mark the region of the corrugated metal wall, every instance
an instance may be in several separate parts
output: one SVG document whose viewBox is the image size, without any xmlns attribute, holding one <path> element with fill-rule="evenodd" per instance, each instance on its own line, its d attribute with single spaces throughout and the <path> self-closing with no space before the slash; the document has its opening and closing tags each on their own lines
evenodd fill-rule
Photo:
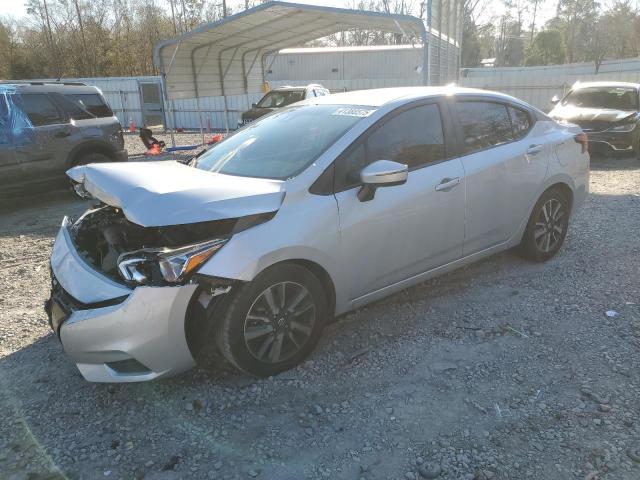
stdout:
<svg viewBox="0 0 640 480">
<path fill-rule="evenodd" d="M 459 81 L 460 86 L 480 88 L 499 91 L 521 99 L 545 111 L 551 110 L 550 99 L 555 95 L 562 95 L 577 81 L 622 81 L 640 83 L 640 58 L 604 61 L 596 75 L 594 63 L 580 63 L 554 66 L 494 68 L 471 68 L 462 70 Z"/>
</svg>

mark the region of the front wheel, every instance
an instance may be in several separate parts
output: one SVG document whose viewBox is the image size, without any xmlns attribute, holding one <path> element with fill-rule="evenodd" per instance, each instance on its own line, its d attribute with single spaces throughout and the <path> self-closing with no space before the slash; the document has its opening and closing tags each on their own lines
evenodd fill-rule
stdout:
<svg viewBox="0 0 640 480">
<path fill-rule="evenodd" d="M 555 256 L 563 244 L 568 228 L 570 209 L 570 203 L 565 194 L 558 189 L 552 189 L 545 192 L 538 201 L 533 210 L 524 233 L 521 243 L 518 248 L 519 253 L 527 259 L 540 262 L 545 261 Z"/>
<path fill-rule="evenodd" d="M 222 318 L 217 323 L 215 335 L 219 349 L 227 360 L 241 371 L 259 376 L 273 375 L 292 368 L 299 364 L 309 355 L 316 345 L 324 327 L 327 314 L 327 300 L 322 283 L 311 272 L 296 264 L 282 264 L 269 268 L 256 277 L 253 281 L 243 285 L 233 293 Z"/>
</svg>

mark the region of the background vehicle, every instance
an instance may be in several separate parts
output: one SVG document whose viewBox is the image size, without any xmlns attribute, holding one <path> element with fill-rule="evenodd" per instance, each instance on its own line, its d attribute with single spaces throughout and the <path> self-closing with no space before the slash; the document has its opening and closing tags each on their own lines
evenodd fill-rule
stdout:
<svg viewBox="0 0 640 480">
<path fill-rule="evenodd" d="M 178 372 L 192 366 L 204 344 L 217 345 L 226 358 L 241 371 L 268 376 L 296 366 L 313 350 L 327 320 L 427 279 L 505 249 L 516 247 L 526 257 L 539 262 L 555 256 L 564 241 L 571 213 L 584 202 L 588 189 L 589 161 L 584 135 L 576 125 L 560 125 L 542 113 L 511 97 L 477 90 L 433 87 L 360 91 L 316 98 L 282 109 L 231 135 L 186 166 L 175 162 L 149 162 L 75 167 L 68 175 L 103 204 L 72 223 L 65 220 L 52 251 L 53 291 L 48 310 L 53 328 L 87 380 L 97 381 L 142 381 Z"/>
<path fill-rule="evenodd" d="M 64 180 L 64 172 L 72 166 L 96 162 L 127 161 L 122 130 L 119 122 L 104 99 L 99 89 L 81 84 L 31 82 L 29 83 L 0 84 L 0 193 L 13 193 L 54 181 Z"/>
<path fill-rule="evenodd" d="M 549 115 L 556 120 L 567 121 L 578 125 L 588 134 L 589 146 L 591 150 L 606 153 L 634 153 L 640 160 L 640 84 L 620 82 L 590 82 L 577 84 L 561 99 L 555 96 L 551 101 L 556 105 Z"/>
<path fill-rule="evenodd" d="M 268 92 L 257 104 L 253 104 L 251 109 L 243 113 L 238 122 L 239 126 L 249 123 L 279 108 L 282 108 L 296 102 L 311 98 L 324 96 L 330 94 L 329 90 L 318 84 L 310 84 L 303 87 L 279 87 Z"/>
</svg>

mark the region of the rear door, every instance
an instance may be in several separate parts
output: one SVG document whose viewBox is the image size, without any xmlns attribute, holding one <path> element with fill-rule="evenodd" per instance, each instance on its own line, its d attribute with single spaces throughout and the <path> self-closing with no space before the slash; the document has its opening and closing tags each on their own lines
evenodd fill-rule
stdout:
<svg viewBox="0 0 640 480">
<path fill-rule="evenodd" d="M 464 156 L 461 157 L 466 179 L 466 218 L 464 256 L 469 255 L 503 243 L 511 239 L 527 216 L 529 208 L 546 173 L 551 150 L 543 132 L 537 133 L 534 128 L 534 118 L 527 110 L 511 104 L 481 97 L 477 99 L 462 97 L 452 103 Z"/>
<path fill-rule="evenodd" d="M 461 257 L 464 232 L 464 173 L 460 159 L 451 157 L 448 141 L 451 128 L 447 114 L 440 102 L 433 101 L 424 104 L 401 108 L 384 118 L 335 161 L 335 194 L 339 209 L 341 244 L 340 258 L 351 274 L 349 298 L 354 299 L 404 280 L 457 259 Z M 359 173 L 365 165 L 378 160 L 392 160 L 410 166 L 406 184 L 376 189 L 374 200 L 363 202 L 359 200 L 357 194 L 360 188 Z"/>
<path fill-rule="evenodd" d="M 23 111 L 31 122 L 30 131 L 20 137 L 26 139 L 16 144 L 16 153 L 22 175 L 26 176 L 25 180 L 38 181 L 63 173 L 67 169 L 66 159 L 72 147 L 71 139 L 71 126 L 63 113 L 46 93 L 22 93 L 20 97 L 20 105 Z"/>
<path fill-rule="evenodd" d="M 142 102 L 143 126 L 149 127 L 160 126 L 164 126 L 164 109 L 161 86 L 159 82 L 140 82 L 139 85 Z"/>
</svg>

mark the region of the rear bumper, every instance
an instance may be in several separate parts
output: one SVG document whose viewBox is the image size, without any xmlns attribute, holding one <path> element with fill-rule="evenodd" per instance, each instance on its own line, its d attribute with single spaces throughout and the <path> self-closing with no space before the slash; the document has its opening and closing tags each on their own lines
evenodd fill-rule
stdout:
<svg viewBox="0 0 640 480">
<path fill-rule="evenodd" d="M 113 281 L 94 270 L 81 259 L 75 250 L 68 231 L 68 223 L 65 219 L 55 242 L 51 263 L 54 286 L 47 308 L 53 328 L 59 336 L 65 352 L 73 359 L 84 378 L 94 382 L 130 382 L 150 380 L 175 374 L 191 368 L 195 363 L 188 346 L 185 334 L 185 317 L 189 303 L 198 285 L 193 284 L 173 287 L 138 287 L 132 290 Z"/>
</svg>

